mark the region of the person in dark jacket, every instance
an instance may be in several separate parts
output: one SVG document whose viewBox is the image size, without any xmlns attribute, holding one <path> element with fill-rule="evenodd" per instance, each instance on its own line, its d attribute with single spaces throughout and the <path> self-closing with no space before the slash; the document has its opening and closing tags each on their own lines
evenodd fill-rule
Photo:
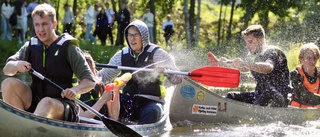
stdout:
<svg viewBox="0 0 320 137">
<path fill-rule="evenodd" d="M 107 35 L 106 30 L 107 32 L 109 28 L 108 27 L 109 23 L 108 18 L 106 14 L 105 10 L 102 6 L 100 13 L 97 15 L 96 19 L 97 17 L 96 28 L 96 33 L 101 42 L 101 45 L 105 46 L 106 44 Z"/>
<path fill-rule="evenodd" d="M 119 21 L 120 29 L 120 46 L 123 46 L 124 44 L 124 32 L 125 28 L 129 25 L 131 19 L 130 14 L 130 13 L 127 9 L 126 5 L 124 4 L 122 4 L 121 7 L 120 15 L 119 19 L 118 23 Z"/>
</svg>

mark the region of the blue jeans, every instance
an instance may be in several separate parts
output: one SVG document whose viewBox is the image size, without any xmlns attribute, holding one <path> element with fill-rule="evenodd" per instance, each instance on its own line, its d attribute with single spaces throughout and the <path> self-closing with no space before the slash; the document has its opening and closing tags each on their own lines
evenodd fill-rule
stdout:
<svg viewBox="0 0 320 137">
<path fill-rule="evenodd" d="M 138 124 L 148 124 L 157 122 L 160 119 L 163 112 L 163 105 L 159 103 L 155 102 L 152 102 L 139 109 L 138 116 L 139 121 Z"/>
<path fill-rule="evenodd" d="M 1 39 L 3 40 L 7 40 L 11 41 L 12 39 L 12 30 L 10 22 L 9 24 L 9 19 L 7 19 L 3 17 L 1 17 L 1 22 L 2 32 Z"/>
<path fill-rule="evenodd" d="M 148 27 L 149 33 L 149 38 L 151 43 L 154 43 L 153 32 L 153 27 Z"/>
<path fill-rule="evenodd" d="M 94 24 L 87 24 L 85 38 L 85 42 L 88 42 L 89 38 L 90 39 L 94 42 L 96 42 L 96 38 L 91 34 L 92 25 Z"/>
</svg>

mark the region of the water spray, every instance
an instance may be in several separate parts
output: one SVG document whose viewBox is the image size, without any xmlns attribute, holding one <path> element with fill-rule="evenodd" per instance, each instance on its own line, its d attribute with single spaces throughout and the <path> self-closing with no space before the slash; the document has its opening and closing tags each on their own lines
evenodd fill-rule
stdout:
<svg viewBox="0 0 320 137">
<path fill-rule="evenodd" d="M 132 74 L 133 75 L 141 71 L 142 71 L 147 68 L 154 65 L 167 61 L 168 59 L 160 61 L 159 61 L 146 66 L 137 70 L 132 73 L 126 72 L 128 73 L 123 74 L 122 76 L 115 79 L 113 83 L 110 83 L 105 86 L 105 91 L 108 92 L 110 91 L 116 86 L 120 87 L 124 85 L 124 81 L 122 80 L 126 79 L 128 81 L 132 78 Z"/>
</svg>

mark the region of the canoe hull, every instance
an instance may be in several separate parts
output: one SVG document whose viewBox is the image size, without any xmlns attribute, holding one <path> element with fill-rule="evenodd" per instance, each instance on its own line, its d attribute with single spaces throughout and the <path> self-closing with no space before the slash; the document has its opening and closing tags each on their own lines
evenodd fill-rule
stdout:
<svg viewBox="0 0 320 137">
<path fill-rule="evenodd" d="M 46 117 L 36 116 L 31 113 L 19 110 L 15 108 L 0 100 L 0 135 L 3 136 L 17 137 L 34 136 L 57 137 L 95 137 L 116 136 L 108 130 L 103 124 L 96 124 L 80 123 L 68 122 L 64 121 L 45 118 Z M 136 131 L 143 136 L 147 136 L 160 134 L 164 132 L 169 123 L 171 127 L 170 122 L 168 122 L 168 115 L 167 112 L 159 122 L 151 124 L 139 125 L 129 125 L 129 127 Z"/>
<path fill-rule="evenodd" d="M 298 123 L 303 122 L 309 120 L 318 120 L 320 117 L 320 109 L 311 109 L 289 108 L 281 108 L 263 107 L 245 103 L 225 98 L 209 90 L 203 86 L 195 82 L 189 78 L 184 78 L 183 82 L 176 87 L 171 101 L 170 108 L 170 121 L 173 123 L 184 121 L 198 122 L 207 123 L 264 123 L 269 122 L 280 121 L 288 123 Z"/>
</svg>

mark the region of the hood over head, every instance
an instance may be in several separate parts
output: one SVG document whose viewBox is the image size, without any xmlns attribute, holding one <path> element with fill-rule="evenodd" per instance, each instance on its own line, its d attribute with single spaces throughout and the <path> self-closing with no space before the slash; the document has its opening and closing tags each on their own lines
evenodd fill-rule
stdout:
<svg viewBox="0 0 320 137">
<path fill-rule="evenodd" d="M 139 20 L 136 20 L 132 22 L 125 28 L 124 35 L 127 36 L 128 30 L 129 27 L 134 26 L 139 30 L 142 40 L 142 51 L 143 51 L 145 47 L 149 44 L 149 31 L 147 26 L 143 21 Z M 131 48 L 127 37 L 125 37 L 126 39 L 126 41 L 130 48 Z"/>
</svg>

